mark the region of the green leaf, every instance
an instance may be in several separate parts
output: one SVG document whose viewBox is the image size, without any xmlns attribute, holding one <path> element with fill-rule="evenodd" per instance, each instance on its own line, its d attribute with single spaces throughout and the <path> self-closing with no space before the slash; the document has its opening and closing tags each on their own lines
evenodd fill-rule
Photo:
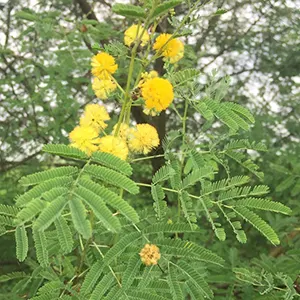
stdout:
<svg viewBox="0 0 300 300">
<path fill-rule="evenodd" d="M 43 231 L 39 231 L 34 226 L 32 229 L 33 233 L 33 237 L 35 245 L 37 259 L 40 264 L 43 268 L 46 268 L 49 264 L 48 257 L 47 242 L 45 234 Z"/>
<path fill-rule="evenodd" d="M 30 202 L 20 211 L 19 212 L 16 217 L 16 224 L 20 225 L 29 221 L 36 216 L 39 212 L 43 210 L 47 204 L 47 202 L 43 201 L 38 198 L 34 199 Z"/>
<path fill-rule="evenodd" d="M 147 234 L 154 233 L 159 233 L 163 232 L 165 233 L 184 232 L 194 232 L 196 231 L 198 227 L 196 224 L 192 224 L 192 226 L 188 225 L 190 224 L 182 223 L 169 224 L 161 223 L 157 223 L 144 228 L 143 233 Z"/>
<path fill-rule="evenodd" d="M 110 288 L 112 284 L 115 280 L 114 275 L 113 277 L 112 273 L 109 273 L 103 276 L 103 277 L 94 289 L 92 294 L 89 300 L 95 300 L 102 299 L 102 297 Z"/>
<path fill-rule="evenodd" d="M 168 1 L 163 1 L 163 3 L 157 6 L 154 11 L 151 17 L 153 19 L 157 18 L 158 17 L 168 13 L 170 9 L 171 9 L 177 6 L 182 3 L 182 0 L 170 0 Z"/>
<path fill-rule="evenodd" d="M 226 239 L 226 234 L 224 228 L 215 228 L 215 230 L 214 231 L 217 237 L 220 241 L 225 241 Z"/>
<path fill-rule="evenodd" d="M 113 170 L 107 169 L 107 168 L 96 165 L 87 165 L 83 171 L 97 178 L 106 183 L 122 188 L 132 194 L 137 194 L 139 191 L 139 189 L 135 182 L 121 174 Z"/>
<path fill-rule="evenodd" d="M 161 247 L 161 252 L 165 255 L 172 255 L 178 257 L 183 257 L 199 261 L 202 261 L 215 264 L 219 266 L 224 266 L 224 260 L 219 256 L 207 249 L 203 247 L 192 242 L 178 239 L 164 238 L 160 238 L 162 239 L 157 240 L 156 244 Z"/>
<path fill-rule="evenodd" d="M 153 185 L 152 183 L 151 188 L 151 193 L 154 200 L 154 204 L 153 204 L 155 212 L 156 212 L 156 216 L 159 221 L 163 219 L 166 215 L 167 209 L 167 202 L 162 200 L 165 198 L 165 195 L 161 186 L 159 185 Z"/>
<path fill-rule="evenodd" d="M 47 206 L 41 213 L 37 219 L 34 223 L 34 227 L 35 226 L 37 230 L 41 230 L 43 231 L 49 227 L 61 214 L 64 208 L 67 203 L 67 200 L 63 197 L 59 197 L 56 199 Z"/>
<path fill-rule="evenodd" d="M 44 193 L 49 191 L 54 188 L 66 186 L 70 185 L 73 181 L 73 177 L 60 177 L 62 178 L 57 178 L 51 179 L 34 187 L 20 196 L 16 198 L 16 202 L 17 206 L 23 206 L 25 205 L 35 198 L 37 198 L 41 197 Z"/>
<path fill-rule="evenodd" d="M 221 15 L 227 12 L 227 10 L 225 9 L 221 9 L 221 8 L 217 10 L 214 14 L 215 15 Z"/>
<path fill-rule="evenodd" d="M 168 284 L 170 288 L 171 293 L 174 300 L 180 300 L 184 299 L 184 297 L 181 289 L 179 283 L 175 269 L 176 268 L 170 267 L 169 268 L 169 273 L 167 277 Z"/>
<path fill-rule="evenodd" d="M 14 227 L 15 223 L 14 224 L 14 219 L 10 216 L 8 216 L 0 215 L 0 225 L 5 225 L 9 226 Z"/>
<path fill-rule="evenodd" d="M 193 208 L 193 204 L 191 199 L 186 191 L 182 191 L 179 195 L 179 198 L 181 206 L 184 216 L 190 225 L 191 227 L 192 225 L 192 223 L 196 223 L 197 221 L 197 219 Z"/>
<path fill-rule="evenodd" d="M 117 217 L 112 215 L 112 213 L 106 206 L 102 198 L 100 197 L 96 194 L 83 187 L 80 187 L 75 189 L 74 193 L 85 202 L 89 205 L 96 216 L 103 224 L 107 229 L 113 231 L 113 232 L 117 232 L 121 229 L 121 225 Z"/>
<path fill-rule="evenodd" d="M 127 266 L 122 278 L 122 286 L 125 290 L 129 288 L 132 284 L 136 276 L 138 276 L 141 264 L 142 263 L 139 255 L 136 253 L 130 258 Z"/>
<path fill-rule="evenodd" d="M 280 183 L 276 188 L 276 192 L 281 192 L 288 189 L 289 188 L 295 183 L 296 177 L 292 175 L 293 176 L 289 176 Z"/>
<path fill-rule="evenodd" d="M 264 199 L 260 198 L 256 198 L 250 197 L 251 198 L 247 198 L 237 201 L 234 206 L 245 206 L 256 209 L 271 211 L 288 215 L 292 214 L 292 210 L 288 207 L 284 205 L 281 203 Z"/>
<path fill-rule="evenodd" d="M 26 230 L 24 226 L 20 226 L 22 227 L 17 227 L 15 232 L 16 248 L 16 255 L 17 259 L 21 262 L 24 261 L 27 256 L 28 248 L 28 239 Z"/>
<path fill-rule="evenodd" d="M 122 173 L 125 175 L 130 176 L 132 173 L 132 168 L 129 163 L 109 153 L 101 152 L 94 152 L 91 157 L 91 161 L 98 163 L 103 166 L 114 170 Z"/>
<path fill-rule="evenodd" d="M 169 299 L 147 291 L 142 291 L 139 289 L 131 289 L 125 293 L 130 296 L 131 299 L 138 300 L 136 299 L 143 300 L 169 300 Z"/>
<path fill-rule="evenodd" d="M 2 275 L 0 277 L 0 282 L 6 282 L 11 280 L 24 278 L 29 277 L 25 272 L 13 272 L 8 274 Z"/>
<path fill-rule="evenodd" d="M 73 248 L 73 239 L 72 234 L 70 228 L 67 223 L 64 217 L 60 216 L 55 220 L 55 224 L 58 238 L 60 246 L 61 249 L 63 254 L 67 254 L 71 252 Z"/>
<path fill-rule="evenodd" d="M 147 16 L 144 10 L 144 9 L 139 6 L 137 6 L 129 4 L 122 4 L 118 3 L 113 5 L 112 10 L 115 13 L 123 16 L 132 18 L 145 19 Z"/>
<path fill-rule="evenodd" d="M 0 204 L 0 215 L 12 216 L 13 217 L 17 215 L 19 211 L 19 209 L 17 207 L 8 205 Z"/>
<path fill-rule="evenodd" d="M 74 197 L 68 202 L 70 208 L 71 214 L 75 229 L 86 239 L 90 238 L 92 234 L 92 230 L 90 222 L 86 219 L 86 211 L 84 206 L 82 202 L 79 198 Z"/>
<path fill-rule="evenodd" d="M 70 166 L 66 166 L 68 167 L 61 167 L 53 169 L 35 173 L 22 178 L 19 182 L 21 185 L 26 186 L 35 185 L 43 182 L 57 177 L 68 176 L 72 176 L 77 173 L 78 173 L 78 168 Z"/>
<path fill-rule="evenodd" d="M 79 184 L 85 188 L 98 195 L 110 206 L 118 211 L 123 215 L 130 221 L 134 223 L 138 223 L 139 221 L 139 217 L 137 213 L 132 206 L 129 205 L 128 202 L 121 198 L 120 196 L 106 188 L 97 183 L 95 183 L 91 180 L 83 178 L 79 180 Z"/>
<path fill-rule="evenodd" d="M 272 244 L 276 245 L 280 244 L 279 238 L 278 237 L 274 230 L 265 221 L 261 219 L 258 215 L 244 207 L 234 207 L 236 208 L 232 208 L 235 212 L 239 214 L 243 219 L 251 224 L 267 238 Z"/>
<path fill-rule="evenodd" d="M 60 156 L 75 159 L 82 160 L 86 160 L 89 158 L 88 155 L 84 152 L 74 147 L 69 146 L 62 144 L 48 144 L 43 147 L 43 151 L 49 153 Z"/>
<path fill-rule="evenodd" d="M 155 184 L 156 184 L 163 181 L 168 180 L 171 176 L 175 174 L 175 170 L 168 166 L 162 166 L 154 175 L 152 179 L 152 183 Z"/>
<path fill-rule="evenodd" d="M 91 291 L 97 282 L 101 275 L 103 271 L 105 265 L 104 264 L 102 258 L 101 258 L 95 262 L 90 269 L 85 277 L 85 278 L 81 287 L 80 294 L 86 295 L 87 294 Z"/>
<path fill-rule="evenodd" d="M 185 84 L 195 80 L 199 75 L 200 74 L 199 70 L 195 69 L 184 69 L 170 74 L 168 78 L 171 83 L 177 87 Z"/>
<path fill-rule="evenodd" d="M 39 20 L 39 17 L 38 16 L 28 12 L 23 11 L 19 11 L 15 13 L 15 17 L 21 19 L 34 22 Z"/>
<path fill-rule="evenodd" d="M 205 298 L 211 299 L 213 298 L 213 294 L 211 290 L 206 282 L 200 274 L 194 269 L 192 265 L 180 260 L 178 264 L 172 263 L 172 264 L 180 270 L 184 275 L 188 277 L 188 278 L 197 288 L 202 294 Z"/>
<path fill-rule="evenodd" d="M 106 265 L 109 265 L 112 261 L 118 257 L 125 251 L 127 247 L 134 243 L 142 237 L 140 232 L 134 232 L 125 235 L 119 240 L 117 242 L 113 247 L 109 249 L 105 255 L 103 260 Z"/>
</svg>

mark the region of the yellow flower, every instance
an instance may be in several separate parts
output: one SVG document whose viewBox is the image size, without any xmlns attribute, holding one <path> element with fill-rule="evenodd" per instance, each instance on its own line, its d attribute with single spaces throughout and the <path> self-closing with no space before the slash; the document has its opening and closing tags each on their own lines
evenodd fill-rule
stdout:
<svg viewBox="0 0 300 300">
<path fill-rule="evenodd" d="M 133 25 L 130 27 L 125 31 L 124 40 L 125 45 L 130 46 L 137 38 L 141 36 L 141 35 L 143 31 L 143 34 L 141 38 L 141 45 L 142 47 L 146 45 L 149 41 L 149 35 L 146 29 L 145 31 L 143 26 Z"/>
<path fill-rule="evenodd" d="M 80 121 L 80 125 L 86 127 L 93 127 L 98 133 L 100 129 L 104 129 L 108 126 L 105 123 L 106 120 L 107 122 L 110 118 L 104 106 L 97 104 L 89 104 L 85 106 L 84 114 L 81 116 Z"/>
<path fill-rule="evenodd" d="M 127 160 L 126 159 L 128 155 L 128 148 L 126 144 L 121 138 L 112 136 L 111 134 L 100 139 L 99 151 L 103 152 L 110 153 L 118 157 L 123 160 Z"/>
<path fill-rule="evenodd" d="M 92 70 L 92 74 L 97 77 L 105 80 L 110 79 L 110 75 L 115 73 L 118 68 L 118 64 L 115 64 L 115 59 L 110 55 L 104 52 L 102 52 L 92 57 L 91 62 Z"/>
<path fill-rule="evenodd" d="M 118 138 L 119 136 L 122 140 L 126 141 L 129 133 L 130 131 L 129 126 L 127 124 L 123 123 L 120 126 L 118 134 Z M 114 135 L 117 127 L 117 124 L 116 124 L 113 129 L 112 134 L 113 135 Z"/>
<path fill-rule="evenodd" d="M 143 111 L 144 114 L 152 116 L 156 116 L 160 114 L 154 109 L 152 109 L 144 108 Z"/>
<path fill-rule="evenodd" d="M 96 96 L 101 99 L 107 99 L 110 93 L 114 91 L 116 88 L 116 83 L 109 79 L 107 80 L 100 80 L 99 78 L 95 77 L 93 80 L 92 84 L 92 88 L 94 91 Z"/>
<path fill-rule="evenodd" d="M 158 261 L 161 257 L 160 251 L 158 247 L 156 245 L 150 244 L 145 244 L 144 248 L 140 251 L 139 255 L 140 255 L 142 261 L 146 266 L 157 265 Z"/>
<path fill-rule="evenodd" d="M 149 72 L 145 72 L 141 74 L 141 80 L 139 82 L 138 87 L 141 88 L 142 86 L 147 80 L 158 77 L 158 72 L 153 70 L 148 73 Z"/>
<path fill-rule="evenodd" d="M 148 124 L 138 124 L 135 129 L 132 129 L 130 138 L 128 144 L 129 147 L 133 152 L 147 154 L 154 148 L 156 148 L 159 144 L 160 143 L 157 131 L 154 127 Z"/>
<path fill-rule="evenodd" d="M 75 147 L 85 152 L 89 155 L 94 152 L 98 150 L 98 145 L 100 141 L 100 139 L 98 136 L 98 132 L 92 127 L 88 127 L 78 126 L 73 129 L 73 131 L 69 133 L 69 138 L 72 144 L 70 146 Z"/>
<path fill-rule="evenodd" d="M 163 59 L 168 60 L 171 62 L 169 63 L 174 63 L 178 61 L 183 57 L 184 53 L 184 46 L 183 42 L 178 39 L 170 39 L 172 35 L 163 33 L 157 37 L 155 42 L 153 46 L 153 49 L 157 51 L 156 52 L 161 54 L 165 58 Z"/>
<path fill-rule="evenodd" d="M 143 84 L 143 85 L 141 89 L 142 91 L 142 96 L 145 100 L 146 108 L 150 109 L 154 108 L 159 112 L 166 109 L 171 103 L 172 102 L 174 97 L 173 88 L 172 84 L 167 80 L 162 78 L 153 78 L 148 80 Z"/>
</svg>

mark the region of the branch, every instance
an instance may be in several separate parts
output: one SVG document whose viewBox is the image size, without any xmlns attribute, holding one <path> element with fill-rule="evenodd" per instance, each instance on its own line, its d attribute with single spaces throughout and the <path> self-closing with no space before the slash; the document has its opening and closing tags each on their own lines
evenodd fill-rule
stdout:
<svg viewBox="0 0 300 300">
<path fill-rule="evenodd" d="M 87 18 L 91 20 L 95 20 L 98 21 L 98 19 L 95 14 L 92 8 L 89 3 L 85 0 L 75 0 L 75 1 L 80 7 L 83 13 L 84 14 L 85 14 Z"/>
</svg>

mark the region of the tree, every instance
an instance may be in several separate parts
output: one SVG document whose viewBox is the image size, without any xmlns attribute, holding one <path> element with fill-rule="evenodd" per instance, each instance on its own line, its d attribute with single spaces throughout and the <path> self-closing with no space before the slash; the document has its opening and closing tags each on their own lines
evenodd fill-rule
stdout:
<svg viewBox="0 0 300 300">
<path fill-rule="evenodd" d="M 222 189 L 236 196 L 239 185 L 262 178 L 262 174 L 253 162 L 246 159 L 237 149 L 265 150 L 261 140 L 272 149 L 266 154 L 253 157 L 264 168 L 274 191 L 278 181 L 271 176 L 275 169 L 269 162 L 282 165 L 285 155 L 278 155 L 277 149 L 287 144 L 286 155 L 291 163 L 299 152 L 296 137 L 297 130 L 293 121 L 298 116 L 298 103 L 290 101 L 289 92 L 295 88 L 291 83 L 296 73 L 294 68 L 286 68 L 299 42 L 295 36 L 296 11 L 278 0 L 275 5 L 268 1 L 254 2 L 221 2 L 210 4 L 200 8 L 207 15 L 200 23 L 196 12 L 188 27 L 194 33 L 199 30 L 199 39 L 185 49 L 185 59 L 180 62 L 177 70 L 184 73 L 175 73 L 172 68 L 166 68 L 167 76 L 173 84 L 180 86 L 178 97 L 183 100 L 176 105 L 176 109 L 154 118 L 144 117 L 141 110 L 135 108 L 132 113 L 136 120 L 154 124 L 163 138 L 168 131 L 172 144 L 167 141 L 167 150 L 188 151 L 184 171 L 191 195 L 198 195 L 199 183 L 194 187 L 189 182 L 199 178 L 198 168 L 213 166 L 218 175 L 203 176 L 208 182 L 217 181 L 210 185 L 201 187 L 214 199 L 207 199 L 191 211 L 190 196 L 184 192 L 179 197 L 167 191 L 168 204 L 176 206 L 175 202 L 181 203 L 181 216 L 186 218 L 187 224 L 192 225 L 196 216 L 205 227 L 204 231 L 195 242 L 204 242 L 221 254 L 227 252 L 237 260 L 237 244 L 227 243 L 217 246 L 214 242 L 214 233 L 222 241 L 229 227 L 241 242 L 246 239 L 237 222 L 221 208 L 219 217 L 211 206 L 215 200 L 226 196 Z M 66 3 L 55 2 L 51 7 L 43 6 L 38 10 L 20 9 L 17 2 L 10 2 L 6 9 L 5 21 L 7 30 L 2 54 L 1 71 L 6 77 L 1 89 L 3 94 L 1 101 L 4 112 L 2 134 L 4 138 L 1 168 L 5 171 L 12 170 L 26 162 L 42 161 L 45 168 L 66 162 L 59 160 L 53 161 L 49 156 L 41 155 L 41 146 L 45 143 L 67 143 L 66 133 L 71 131 L 77 119 L 78 111 L 94 99 L 90 84 L 89 60 L 99 47 L 103 47 L 126 65 L 126 48 L 118 42 L 122 36 L 118 29 L 129 19 L 112 18 L 108 24 L 97 21 L 97 9 L 111 4 L 102 1 L 99 6 L 93 7 L 83 0 L 66 7 Z M 217 288 L 216 295 L 222 297 L 227 293 L 249 298 L 260 289 L 265 294 L 274 288 L 275 298 L 283 293 L 292 299 L 296 292 L 293 288 L 293 283 L 296 279 L 296 269 L 288 270 L 280 266 L 282 260 L 286 260 L 289 267 L 295 262 L 285 255 L 274 262 L 271 258 L 263 257 L 261 261 L 270 267 L 250 269 L 243 261 L 233 266 L 238 281 L 229 279 L 227 272 L 220 280 L 226 285 Z M 293 203 L 287 199 L 297 197 L 297 165 L 291 164 L 281 170 L 283 176 L 290 175 L 286 182 L 277 188 L 277 193 L 272 195 L 277 200 L 278 192 L 283 192 L 285 203 Z M 257 111 L 257 121 L 252 132 L 236 137 L 244 140 L 234 142 L 231 135 L 237 126 L 245 129 L 252 120 L 251 116 L 240 108 L 234 107 L 228 100 L 246 104 Z M 249 88 L 255 81 L 259 96 L 276 90 L 272 101 L 282 107 L 290 107 L 280 116 L 270 114 L 269 96 L 263 99 L 263 103 L 253 104 Z M 233 84 L 229 84 L 228 79 L 216 74 L 203 78 L 207 86 L 197 84 L 198 72 L 185 73 L 186 67 L 192 67 L 197 59 L 204 74 L 209 74 L 210 67 L 218 67 L 221 75 L 227 73 L 228 66 L 232 67 Z M 265 224 L 258 226 L 259 217 L 252 214 L 245 208 L 237 208 L 235 213 L 259 227 L 260 231 L 276 244 L 278 239 Z M 161 184 L 153 184 L 152 191 L 156 207 L 157 218 L 163 218 L 161 209 L 165 206 L 162 198 L 164 194 Z M 262 216 L 268 219 L 273 227 L 278 227 L 282 233 L 294 230 L 290 220 L 285 218 L 273 218 L 267 214 Z M 156 176 L 158 181 L 165 177 L 170 179 L 171 190 L 177 190 L 176 182 L 178 178 L 167 168 L 163 168 Z M 230 104 L 221 106 L 228 113 L 222 114 L 211 104 L 210 99 L 221 100 Z M 245 203 L 249 207 L 269 204 L 268 209 L 275 210 L 269 202 L 252 199 Z M 287 51 L 270 37 L 270 31 L 281 40 L 293 46 Z M 118 81 L 123 87 L 127 77 L 127 68 L 122 68 L 118 75 Z M 167 159 L 176 174 L 179 161 L 169 153 Z M 268 250 L 259 246 L 252 256 L 239 249 L 243 256 L 249 258 Z M 287 131 L 282 139 L 276 125 L 281 123 Z M 165 161 L 158 161 L 158 157 L 151 161 L 156 171 Z M 251 241 L 261 240 L 251 229 L 247 234 Z M 37 245 L 42 245 L 44 237 L 36 232 L 35 240 Z M 246 13 L 251 8 L 252 25 L 245 22 Z M 233 288 L 237 282 L 251 283 L 253 289 L 248 289 L 243 285 Z M 184 264 L 173 266 L 182 271 L 193 272 Z M 10 31 L 13 26 L 18 34 L 13 42 L 10 36 Z M 112 120 L 120 105 L 113 101 Z M 157 61 L 156 68 L 163 76 L 162 61 Z M 231 178 L 233 174 L 243 173 L 252 177 Z M 31 173 L 29 168 L 17 169 L 18 174 Z M 141 183 L 148 186 L 151 172 L 148 168 L 147 178 Z M 197 105 L 192 105 L 187 111 L 185 104 L 194 99 Z M 146 187 L 141 194 L 149 201 L 149 192 Z M 175 282 L 171 264 L 169 282 Z M 278 15 L 286 19 L 287 23 L 276 22 Z M 195 146 L 202 156 L 189 151 Z M 40 264 L 46 259 L 45 253 L 41 251 Z M 190 293 L 196 292 L 192 282 L 189 286 Z M 179 14 L 185 9 L 184 5 L 175 10 Z M 20 226 L 18 234 L 24 237 L 24 231 Z M 166 31 L 166 19 L 163 27 L 156 31 Z M 184 133 L 184 148 L 179 142 Z M 283 191 L 293 186 L 293 193 Z M 257 188 L 262 194 L 266 192 L 266 188 Z M 141 173 L 135 173 L 134 179 L 140 178 Z M 219 226 L 224 221 L 229 221 L 228 225 Z M 288 212 L 282 205 L 278 210 Z M 228 176 L 229 180 L 216 182 Z M 173 24 L 176 29 L 176 19 L 172 18 Z M 217 124 L 219 128 L 212 128 L 211 124 Z M 296 62 L 292 59 L 291 66 L 296 66 Z M 80 269 L 88 265 L 84 261 Z M 279 276 L 277 272 L 283 272 L 285 276 Z M 191 0 L 185 5 L 192 6 Z M 246 170 L 241 171 L 241 164 Z M 274 59 L 280 57 L 279 63 Z M 199 98 L 203 104 L 198 105 Z M 270 84 L 265 85 L 267 78 Z M 250 137 L 251 143 L 245 140 Z M 280 253 L 286 250 L 282 247 Z"/>
</svg>

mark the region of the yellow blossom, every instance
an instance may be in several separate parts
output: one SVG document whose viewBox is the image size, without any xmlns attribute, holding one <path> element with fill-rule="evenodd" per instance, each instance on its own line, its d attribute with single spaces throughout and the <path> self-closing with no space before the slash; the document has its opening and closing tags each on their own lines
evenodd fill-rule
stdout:
<svg viewBox="0 0 300 300">
<path fill-rule="evenodd" d="M 145 244 L 144 248 L 140 251 L 139 255 L 140 255 L 142 261 L 146 266 L 157 265 L 158 261 L 161 257 L 160 251 L 158 247 L 156 245 L 150 244 Z"/>
<path fill-rule="evenodd" d="M 109 79 L 110 80 L 100 80 L 100 79 L 96 77 L 93 79 L 92 88 L 94 90 L 95 94 L 98 98 L 103 99 L 103 100 L 108 98 L 109 94 L 115 90 L 117 86 L 116 87 L 116 83 Z"/>
<path fill-rule="evenodd" d="M 153 70 L 148 73 L 149 72 L 143 72 L 141 75 L 141 80 L 139 82 L 138 87 L 141 88 L 142 86 L 147 80 L 158 77 L 158 72 Z"/>
<path fill-rule="evenodd" d="M 176 38 L 170 39 L 172 35 L 163 33 L 157 37 L 155 42 L 153 46 L 154 51 L 155 50 L 163 56 L 164 56 L 164 60 L 169 60 L 171 64 L 172 63 L 176 63 L 178 61 L 183 57 L 184 53 L 184 46 L 183 42 Z"/>
<path fill-rule="evenodd" d="M 156 116 L 159 115 L 159 111 L 158 113 L 155 109 L 151 108 L 153 109 L 144 108 L 143 111 L 144 114 L 152 116 Z"/>
<path fill-rule="evenodd" d="M 104 52 L 102 52 L 92 57 L 91 62 L 92 70 L 92 74 L 97 77 L 105 80 L 110 79 L 110 75 L 115 73 L 119 66 L 115 63 L 115 59 L 110 55 Z"/>
<path fill-rule="evenodd" d="M 127 160 L 126 159 L 128 155 L 128 148 L 125 142 L 121 138 L 112 136 L 111 134 L 100 139 L 99 151 L 103 152 L 110 153 L 118 157 L 123 160 Z"/>
<path fill-rule="evenodd" d="M 85 152 L 89 155 L 94 152 L 98 150 L 98 145 L 100 141 L 100 138 L 98 137 L 98 133 L 96 129 L 92 127 L 88 127 L 78 126 L 73 129 L 73 131 L 69 133 L 69 138 L 71 142 L 71 146 L 79 149 Z"/>
<path fill-rule="evenodd" d="M 154 148 L 156 148 L 159 144 L 160 143 L 157 131 L 154 127 L 148 124 L 138 124 L 135 129 L 131 129 L 131 135 L 129 139 L 128 145 L 129 147 L 133 152 L 147 154 Z"/>
<path fill-rule="evenodd" d="M 119 136 L 122 140 L 126 141 L 129 133 L 130 131 L 129 126 L 127 124 L 123 123 L 120 126 L 118 134 L 118 138 Z M 117 129 L 117 124 L 116 124 L 113 129 L 112 134 L 113 135 L 115 135 L 116 127 Z"/>
<path fill-rule="evenodd" d="M 143 31 L 143 34 L 141 38 L 141 45 L 142 47 L 146 45 L 149 41 L 149 35 L 147 31 L 148 30 L 144 30 L 144 27 L 140 26 L 134 24 L 125 31 L 124 37 L 124 41 L 125 45 L 130 46 L 137 38 L 141 36 L 141 35 Z"/>
<path fill-rule="evenodd" d="M 166 109 L 171 103 L 172 102 L 174 97 L 173 88 L 172 84 L 167 80 L 162 78 L 153 78 L 148 80 L 143 84 L 143 85 L 141 89 L 142 91 L 142 96 L 145 100 L 146 108 L 150 109 L 154 108 L 159 112 Z"/>
<path fill-rule="evenodd" d="M 105 123 L 106 120 L 107 122 L 110 118 L 104 106 L 97 104 L 89 104 L 85 106 L 84 114 L 81 116 L 80 121 L 80 125 L 82 126 L 89 127 L 93 127 L 98 133 L 100 129 L 104 129 L 108 126 Z"/>
</svg>

